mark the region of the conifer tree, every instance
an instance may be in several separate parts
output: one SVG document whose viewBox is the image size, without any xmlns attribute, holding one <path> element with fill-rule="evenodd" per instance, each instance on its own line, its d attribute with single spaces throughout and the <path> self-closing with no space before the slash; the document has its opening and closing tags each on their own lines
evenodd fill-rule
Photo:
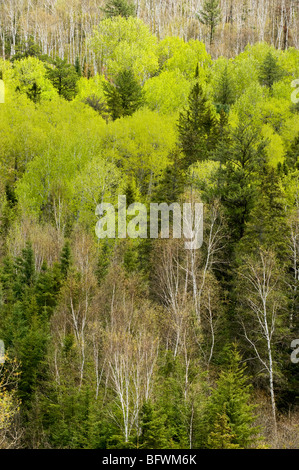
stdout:
<svg viewBox="0 0 299 470">
<path fill-rule="evenodd" d="M 82 75 L 82 71 L 80 63 L 80 59 L 77 55 L 75 63 L 75 69 L 79 77 L 83 76 Z"/>
<path fill-rule="evenodd" d="M 130 116 L 139 108 L 140 108 L 143 102 L 143 92 L 131 69 L 120 71 L 115 79 L 115 83 L 106 82 L 104 85 L 104 91 L 109 109 L 113 120 L 117 119 L 124 116 Z"/>
<path fill-rule="evenodd" d="M 153 404 L 149 402 L 145 402 L 142 407 L 141 412 L 141 416 L 140 423 L 141 433 L 138 439 L 139 443 L 139 448 L 148 449 L 164 449 L 168 447 L 168 432 L 166 428 L 166 420 L 167 416 L 163 413 L 162 409 L 158 412 L 155 410 Z"/>
<path fill-rule="evenodd" d="M 220 22 L 221 18 L 221 11 L 219 3 L 219 0 L 205 0 L 204 4 L 202 9 L 197 16 L 200 22 L 208 27 L 210 31 L 209 37 L 210 39 L 210 46 L 213 42 L 215 31 L 217 26 Z"/>
<path fill-rule="evenodd" d="M 103 8 L 103 12 L 104 12 L 106 17 L 109 18 L 113 17 L 120 16 L 127 18 L 131 16 L 136 16 L 136 10 L 135 6 L 132 1 L 133 0 L 108 0 L 106 4 L 105 8 Z"/>
<path fill-rule="evenodd" d="M 61 253 L 60 260 L 60 268 L 63 278 L 66 278 L 67 276 L 71 260 L 71 250 L 69 241 L 67 240 L 64 245 Z"/>
<path fill-rule="evenodd" d="M 252 209 L 256 183 L 258 172 L 266 160 L 265 149 L 266 142 L 259 137 L 255 128 L 249 122 L 239 122 L 239 126 L 232 130 L 226 128 L 214 154 L 214 158 L 219 161 L 221 165 L 216 173 L 217 181 L 216 185 L 212 191 L 214 196 L 220 199 L 225 211 L 231 231 L 231 241 L 239 241 L 243 236 L 246 222 Z"/>
<path fill-rule="evenodd" d="M 35 80 L 32 85 L 28 90 L 26 93 L 29 99 L 31 99 L 34 103 L 38 103 L 40 100 L 41 94 L 42 92 L 41 87 L 38 86 Z"/>
<path fill-rule="evenodd" d="M 48 269 L 46 261 L 42 266 L 41 271 L 38 277 L 35 288 L 36 294 L 37 304 L 38 304 L 40 313 L 44 312 L 48 319 L 53 311 L 57 303 L 57 298 L 60 288 L 61 273 L 57 270 L 57 265 L 54 265 L 53 269 Z"/>
<path fill-rule="evenodd" d="M 215 147 L 217 126 L 216 114 L 212 104 L 208 99 L 202 87 L 197 81 L 190 93 L 188 103 L 188 107 L 186 111 L 180 113 L 178 125 L 179 137 L 179 143 L 184 155 L 183 166 L 186 170 L 191 165 L 197 161 L 204 161 L 208 156 L 210 151 Z M 198 76 L 198 68 L 195 75 Z"/>
<path fill-rule="evenodd" d="M 226 402 L 223 407 L 223 413 L 218 413 L 214 423 L 213 428 L 210 433 L 208 437 L 207 443 L 207 447 L 211 449 L 234 449 L 239 448 L 238 444 L 232 443 L 235 439 L 236 435 L 232 433 L 232 428 L 230 425 L 228 416 L 226 413 Z"/>
<path fill-rule="evenodd" d="M 230 107 L 235 101 L 235 94 L 234 83 L 229 71 L 227 63 L 221 73 L 216 86 L 215 100 L 216 106 L 217 111 L 219 112 L 223 110 L 228 113 Z"/>
<path fill-rule="evenodd" d="M 278 81 L 282 78 L 283 72 L 281 68 L 278 64 L 277 60 L 271 51 L 269 51 L 260 67 L 259 72 L 259 80 L 260 84 L 272 89 L 274 83 Z"/>
<path fill-rule="evenodd" d="M 170 162 L 164 170 L 161 177 L 153 191 L 152 198 L 153 201 L 159 203 L 163 202 L 172 203 L 179 200 L 180 196 L 184 191 L 184 187 L 186 182 L 186 177 L 185 173 L 182 169 L 181 155 L 178 148 L 175 148 L 171 153 L 169 157 Z"/>
<path fill-rule="evenodd" d="M 79 77 L 74 66 L 67 63 L 66 59 L 63 60 L 56 56 L 56 59 L 52 60 L 52 66 L 47 65 L 47 78 L 51 81 L 53 85 L 57 90 L 60 96 L 64 97 L 67 101 L 73 99 L 77 91 L 77 82 Z"/>
<path fill-rule="evenodd" d="M 238 250 L 243 253 L 258 253 L 259 249 L 270 250 L 276 254 L 278 259 L 282 260 L 286 260 L 288 255 L 288 229 L 286 221 L 286 213 L 284 209 L 284 201 L 285 197 L 281 189 L 279 177 L 276 170 L 264 164 L 261 174 L 254 200 L 254 204 L 247 223 L 243 238 L 240 243 Z"/>
<path fill-rule="evenodd" d="M 253 425 L 256 418 L 254 412 L 256 406 L 251 404 L 251 387 L 248 383 L 248 379 L 245 373 L 246 368 L 241 363 L 241 357 L 235 346 L 226 354 L 228 365 L 222 372 L 217 382 L 216 388 L 214 389 L 207 405 L 206 425 L 207 435 L 206 446 L 211 448 L 216 445 L 225 448 L 246 448 L 253 444 L 259 429 Z"/>
<path fill-rule="evenodd" d="M 35 279 L 35 269 L 34 254 L 31 243 L 27 241 L 25 247 L 22 251 L 21 256 L 18 257 L 15 262 L 15 266 L 17 273 L 15 284 L 15 289 L 17 297 L 21 296 L 25 291 L 26 288 L 32 287 Z"/>
</svg>

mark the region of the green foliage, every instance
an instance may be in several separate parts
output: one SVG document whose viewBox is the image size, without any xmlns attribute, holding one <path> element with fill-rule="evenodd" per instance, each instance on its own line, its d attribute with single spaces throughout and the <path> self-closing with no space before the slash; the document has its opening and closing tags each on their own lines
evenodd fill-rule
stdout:
<svg viewBox="0 0 299 470">
<path fill-rule="evenodd" d="M 212 44 L 216 28 L 219 23 L 220 23 L 221 11 L 219 3 L 219 0 L 205 0 L 203 8 L 197 16 L 200 22 L 208 27 L 210 31 L 210 45 Z"/>
<path fill-rule="evenodd" d="M 156 54 L 157 42 L 156 37 L 151 34 L 149 28 L 144 24 L 142 20 L 133 17 L 125 18 L 119 16 L 112 18 L 106 19 L 101 22 L 90 41 L 90 45 L 96 56 L 99 71 L 109 77 L 109 79 L 114 77 L 121 71 L 125 69 L 132 69 L 136 78 L 142 83 L 158 70 L 158 59 Z"/>
<path fill-rule="evenodd" d="M 275 82 L 279 81 L 282 77 L 283 73 L 279 65 L 277 60 L 272 53 L 269 51 L 260 67 L 259 78 L 260 84 L 265 86 L 271 89 Z"/>
<path fill-rule="evenodd" d="M 73 65 L 67 63 L 66 59 L 63 60 L 56 56 L 56 59 L 52 61 L 52 65 L 47 66 L 47 78 L 51 81 L 53 85 L 57 90 L 59 95 L 67 100 L 71 100 L 76 95 L 77 89 L 77 81 L 79 80 L 79 76 L 76 69 Z"/>
<path fill-rule="evenodd" d="M 243 236 L 246 223 L 253 205 L 254 189 L 256 179 L 256 175 L 260 167 L 266 161 L 265 152 L 265 141 L 259 137 L 251 121 L 247 122 L 239 122 L 238 127 L 224 133 L 222 140 L 219 143 L 215 152 L 215 157 L 221 164 L 217 172 L 217 185 L 214 190 L 216 197 L 220 198 L 225 210 L 228 221 L 231 228 L 231 237 L 236 238 L 238 240 Z"/>
<path fill-rule="evenodd" d="M 67 276 L 70 265 L 71 259 L 71 253 L 70 244 L 68 240 L 65 243 L 63 248 L 62 251 L 60 259 L 60 270 L 63 277 L 66 278 Z"/>
<path fill-rule="evenodd" d="M 206 159 L 215 145 L 215 137 L 217 126 L 216 113 L 211 103 L 208 99 L 202 87 L 199 83 L 196 83 L 190 93 L 188 102 L 189 106 L 185 112 L 180 113 L 178 125 L 179 137 L 180 146 L 184 154 L 184 167 L 186 168 L 197 161 L 202 161 Z"/>
<path fill-rule="evenodd" d="M 287 239 L 288 241 L 288 229 L 286 221 L 285 202 L 285 197 L 279 179 L 277 172 L 274 168 L 264 166 L 261 173 L 259 183 L 257 187 L 257 193 L 255 196 L 255 202 L 249 217 L 240 249 L 244 253 L 249 252 L 254 253 L 261 249 L 273 251 L 281 260 L 286 259 L 288 252 Z"/>
<path fill-rule="evenodd" d="M 217 80 L 215 94 L 215 98 L 214 98 L 218 112 L 222 110 L 222 109 L 227 112 L 229 111 L 231 105 L 235 102 L 236 98 L 236 94 L 234 80 L 231 73 L 229 69 L 228 63 L 226 63 L 220 73 Z"/>
<path fill-rule="evenodd" d="M 254 411 L 256 406 L 250 403 L 251 395 L 251 387 L 245 374 L 245 366 L 241 364 L 241 356 L 235 348 L 228 352 L 228 363 L 226 367 L 222 372 L 208 402 L 207 406 L 205 422 L 207 439 L 206 446 L 210 448 L 245 448 L 254 444 L 259 429 L 253 425 L 256 418 Z"/>
<path fill-rule="evenodd" d="M 145 402 L 142 407 L 140 424 L 141 430 L 138 447 L 144 449 L 164 449 L 168 447 L 169 440 L 168 431 L 166 425 L 166 421 L 167 417 L 162 410 L 157 411 L 154 407 L 150 402 Z"/>
<path fill-rule="evenodd" d="M 167 70 L 163 71 L 158 75 L 147 80 L 144 86 L 145 99 L 145 103 L 150 109 L 155 110 L 162 114 L 168 114 L 176 112 L 187 105 L 188 97 L 191 85 L 189 80 L 187 80 L 181 72 L 177 70 Z"/>
<path fill-rule="evenodd" d="M 54 99 L 57 94 L 55 89 L 52 85 L 50 80 L 47 77 L 46 69 L 44 63 L 34 56 L 29 55 L 29 56 L 20 60 L 15 60 L 13 64 L 13 69 L 9 70 L 5 78 L 10 76 L 17 92 L 26 93 L 27 97 L 35 103 L 37 103 L 41 101 Z"/>
<path fill-rule="evenodd" d="M 86 40 L 87 59 L 83 50 L 67 48 L 75 67 L 60 59 L 48 60 L 30 38 L 23 44 L 17 34 L 15 60 L 0 60 L 0 75 L 5 82 L 5 103 L 0 105 L 0 336 L 20 372 L 9 387 L 20 400 L 20 413 L 15 422 L 22 447 L 124 449 L 247 448 L 257 446 L 253 400 L 261 402 L 268 420 L 268 377 L 242 330 L 241 322 L 267 365 L 267 344 L 260 320 L 266 318 L 270 329 L 274 325 L 271 349 L 278 421 L 286 409 L 292 412 L 298 393 L 298 372 L 289 359 L 289 348 L 298 324 L 298 155 L 299 115 L 291 104 L 292 82 L 299 72 L 297 49 L 277 50 L 265 43 L 249 45 L 237 57 L 212 60 L 203 42 L 170 37 L 159 40 L 139 18 L 112 11 Z M 136 201 L 144 204 L 204 201 L 204 236 L 202 249 L 194 251 L 184 250 L 184 240 L 163 240 L 97 239 L 95 231 L 98 215 L 95 211 L 100 202 L 111 203 L 117 210 L 118 196 L 125 193 L 128 205 Z M 253 308 L 264 312 L 252 275 L 262 279 L 266 268 L 271 268 L 271 286 L 264 316 L 257 317 Z M 211 25 L 208 13 L 218 12 L 218 2 L 206 2 L 202 8 L 213 39 L 218 21 L 217 13 Z M 226 356 L 222 345 L 238 339 L 248 370 L 235 349 Z M 270 427 L 263 433 L 268 441 L 274 438 Z M 196 23 L 186 37 L 198 35 Z M 109 6 L 125 6 L 125 2 L 108 2 Z M 294 446 L 283 434 L 283 446 Z M 249 376 L 256 394 L 248 387 Z M 181 22 L 171 27 L 181 29 Z"/>
<path fill-rule="evenodd" d="M 130 116 L 141 107 L 143 100 L 143 93 L 141 87 L 134 77 L 132 70 L 124 70 L 118 73 L 114 85 L 108 82 L 104 84 L 104 92 L 106 97 L 109 110 L 113 120 L 126 116 Z"/>
<path fill-rule="evenodd" d="M 286 158 L 286 163 L 288 167 L 294 170 L 299 168 L 299 133 L 298 133 L 293 141 L 289 150 L 287 153 Z"/>
<path fill-rule="evenodd" d="M 127 18 L 131 16 L 136 16 L 136 9 L 134 5 L 135 4 L 132 4 L 130 0 L 108 0 L 103 11 L 105 14 L 107 18 L 115 17 L 119 16 Z"/>
<path fill-rule="evenodd" d="M 23 40 L 18 44 L 16 46 L 15 54 L 11 59 L 12 62 L 19 60 L 25 59 L 29 57 L 35 57 L 41 59 L 42 57 L 42 53 L 40 45 L 35 42 L 33 37 L 31 36 L 30 36 L 27 41 Z"/>
</svg>

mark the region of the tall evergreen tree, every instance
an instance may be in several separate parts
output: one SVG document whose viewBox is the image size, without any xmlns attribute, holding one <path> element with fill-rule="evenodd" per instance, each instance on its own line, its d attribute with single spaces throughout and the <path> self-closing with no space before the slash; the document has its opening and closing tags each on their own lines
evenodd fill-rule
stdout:
<svg viewBox="0 0 299 470">
<path fill-rule="evenodd" d="M 280 181 L 277 170 L 267 165 L 263 165 L 260 178 L 254 198 L 254 204 L 246 225 L 244 236 L 240 243 L 239 250 L 243 253 L 258 253 L 259 249 L 270 250 L 275 253 L 278 259 L 282 260 L 286 260 L 288 255 L 288 229 L 286 221 L 286 213 L 284 209 L 284 201 L 285 197 L 281 188 Z"/>
<path fill-rule="evenodd" d="M 184 155 L 182 163 L 185 169 L 197 161 L 203 161 L 209 156 L 209 152 L 215 148 L 216 143 L 217 125 L 216 112 L 211 103 L 208 99 L 201 85 L 197 82 L 192 89 L 189 96 L 188 107 L 186 111 L 180 113 L 178 124 L 179 138 L 179 144 Z"/>
<path fill-rule="evenodd" d="M 224 68 L 219 77 L 218 81 L 216 85 L 215 100 L 216 108 L 219 113 L 222 109 L 223 110 L 228 113 L 230 107 L 235 101 L 235 89 L 233 80 L 228 68 L 228 64 L 226 64 Z"/>
<path fill-rule="evenodd" d="M 225 211 L 231 231 L 230 236 L 232 242 L 239 241 L 243 236 L 246 223 L 253 205 L 257 176 L 262 164 L 266 161 L 265 148 L 266 142 L 258 136 L 256 129 L 252 126 L 250 122 L 239 122 L 239 125 L 233 130 L 226 128 L 222 138 L 214 154 L 214 158 L 220 162 L 220 166 L 216 174 L 217 181 L 212 189 L 212 196 L 220 199 Z"/>
<path fill-rule="evenodd" d="M 131 116 L 136 110 L 140 108 L 143 102 L 143 93 L 142 88 L 135 78 L 132 69 L 120 71 L 115 79 L 115 83 L 106 82 L 104 85 L 104 91 L 109 109 L 113 120 L 117 119 L 124 116 Z"/>
<path fill-rule="evenodd" d="M 197 16 L 200 22 L 208 27 L 210 31 L 209 37 L 210 39 L 210 46 L 213 42 L 215 31 L 217 26 L 220 22 L 221 18 L 221 11 L 219 3 L 219 0 L 205 0 L 204 4 L 202 9 Z"/>
<path fill-rule="evenodd" d="M 168 441 L 169 437 L 168 435 L 168 431 L 166 427 L 166 421 L 167 417 L 162 410 L 156 411 L 152 403 L 147 402 L 142 405 L 140 425 L 141 433 L 138 439 L 139 443 L 138 447 L 145 449 L 164 449 L 168 447 Z"/>
<path fill-rule="evenodd" d="M 22 294 L 24 294 L 26 289 L 33 287 L 35 279 L 35 267 L 34 254 L 31 243 L 27 241 L 25 247 L 22 251 L 21 256 L 17 257 L 15 261 L 16 276 L 15 281 L 15 292 L 17 298 L 21 298 Z"/>
<path fill-rule="evenodd" d="M 212 393 L 207 405 L 206 415 L 204 421 L 206 428 L 206 446 L 212 448 L 221 446 L 223 448 L 245 448 L 254 444 L 259 428 L 253 425 L 256 418 L 254 411 L 256 406 L 251 403 L 251 387 L 245 374 L 246 368 L 241 363 L 241 357 L 235 346 L 231 350 L 227 352 L 227 365 L 220 375 L 215 388 Z"/>
<path fill-rule="evenodd" d="M 136 8 L 132 1 L 133 0 L 108 0 L 103 10 L 107 18 L 115 17 L 117 16 L 121 16 L 127 18 L 131 16 L 136 16 Z"/>
<path fill-rule="evenodd" d="M 83 76 L 82 75 L 82 71 L 80 61 L 80 59 L 77 55 L 75 63 L 75 69 L 79 77 Z"/>
<path fill-rule="evenodd" d="M 60 268 L 63 278 L 66 278 L 67 276 L 71 260 L 71 250 L 69 241 L 67 240 L 64 245 L 61 253 L 60 260 Z"/>
<path fill-rule="evenodd" d="M 50 65 L 47 66 L 47 78 L 51 81 L 53 85 L 57 90 L 60 96 L 64 97 L 67 101 L 73 99 L 77 91 L 77 82 L 79 77 L 74 66 L 67 63 L 66 59 L 63 60 L 56 56 L 56 59 L 52 60 L 52 66 Z"/>
<path fill-rule="evenodd" d="M 281 67 L 280 67 L 276 58 L 270 50 L 266 56 L 260 67 L 259 72 L 259 80 L 260 84 L 272 89 L 274 83 L 278 81 L 282 78 L 283 74 Z"/>
</svg>

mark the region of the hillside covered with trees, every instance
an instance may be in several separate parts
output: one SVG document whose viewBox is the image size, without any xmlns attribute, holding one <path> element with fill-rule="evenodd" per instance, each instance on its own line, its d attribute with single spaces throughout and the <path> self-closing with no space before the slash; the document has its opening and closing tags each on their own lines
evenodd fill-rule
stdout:
<svg viewBox="0 0 299 470">
<path fill-rule="evenodd" d="M 0 448 L 189 449 L 299 448 L 299 363 L 292 344 L 299 336 L 299 91 L 298 10 L 298 2 L 290 0 L 142 0 L 135 2 L 120 0 L 49 1 L 9 0 L 0 1 L 0 77 L 5 83 L 5 103 L 0 104 L 0 336 L 5 346 L 5 362 L 0 365 Z M 204 206 L 204 232 L 202 248 L 186 250 L 183 238 L 97 238 L 95 230 L 98 219 L 96 208 L 103 200 L 117 207 L 118 195 L 126 195 L 128 207 L 132 202 L 150 203 L 201 202 Z"/>
</svg>

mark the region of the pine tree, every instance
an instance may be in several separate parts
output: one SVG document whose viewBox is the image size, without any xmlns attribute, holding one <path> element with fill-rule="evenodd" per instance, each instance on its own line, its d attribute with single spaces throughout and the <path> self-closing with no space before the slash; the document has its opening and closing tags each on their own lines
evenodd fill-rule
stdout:
<svg viewBox="0 0 299 470">
<path fill-rule="evenodd" d="M 238 250 L 243 253 L 258 253 L 261 249 L 273 251 L 277 256 L 279 260 L 287 259 L 288 249 L 288 229 L 286 221 L 286 213 L 284 209 L 284 201 L 285 197 L 282 191 L 278 174 L 276 169 L 264 164 L 261 172 L 260 179 L 254 199 L 254 205 L 247 223 L 245 231 Z"/>
<path fill-rule="evenodd" d="M 114 83 L 105 82 L 104 87 L 104 91 L 109 109 L 113 120 L 117 119 L 124 116 L 131 116 L 136 110 L 140 108 L 143 102 L 143 92 L 141 87 L 135 78 L 131 69 L 119 72 Z"/>
<path fill-rule="evenodd" d="M 131 16 L 136 16 L 136 10 L 135 6 L 131 0 L 108 0 L 104 9 L 103 10 L 107 18 L 115 17 L 117 16 L 121 16 L 127 18 Z"/>
<path fill-rule="evenodd" d="M 23 40 L 19 42 L 20 43 L 16 45 L 16 51 L 15 55 L 11 58 L 11 62 L 24 59 L 24 58 L 33 57 L 41 58 L 42 52 L 40 45 L 35 42 L 33 36 L 30 36 L 27 40 Z"/>
<path fill-rule="evenodd" d="M 208 158 L 210 151 L 215 148 L 217 127 L 216 113 L 212 105 L 206 96 L 201 85 L 197 82 L 192 89 L 188 101 L 188 109 L 180 114 L 178 123 L 179 139 L 179 143 L 184 156 L 182 163 L 185 170 L 191 165 L 197 161 L 202 161 Z"/>
<path fill-rule="evenodd" d="M 109 112 L 109 110 L 105 101 L 105 100 L 99 98 L 94 94 L 91 95 L 86 97 L 83 101 L 84 103 L 88 105 L 92 108 L 108 123 L 110 117 Z"/>
<path fill-rule="evenodd" d="M 215 31 L 217 26 L 220 22 L 221 18 L 221 11 L 219 3 L 219 0 L 205 0 L 204 4 L 202 9 L 197 16 L 200 22 L 205 25 L 210 29 L 210 46 L 213 42 Z"/>
<path fill-rule="evenodd" d="M 27 241 L 25 247 L 22 251 L 21 255 L 15 261 L 15 267 L 17 273 L 15 283 L 15 289 L 16 297 L 19 298 L 25 293 L 26 288 L 32 288 L 35 280 L 35 267 L 34 254 L 31 243 Z"/>
<path fill-rule="evenodd" d="M 60 268 L 63 278 L 66 278 L 67 276 L 71 260 L 71 250 L 69 241 L 67 240 L 64 245 L 61 253 L 60 260 Z"/>
<path fill-rule="evenodd" d="M 99 255 L 96 272 L 97 279 L 99 286 L 102 283 L 106 276 L 107 275 L 111 260 L 112 254 L 112 250 L 111 241 L 106 239 L 102 240 L 102 244 Z"/>
<path fill-rule="evenodd" d="M 47 65 L 47 78 L 51 81 L 53 85 L 58 91 L 59 95 L 70 101 L 76 95 L 77 89 L 77 82 L 79 77 L 74 66 L 67 63 L 66 59 L 63 60 L 56 56 L 56 59 L 52 60 L 52 66 Z"/>
<path fill-rule="evenodd" d="M 259 80 L 260 84 L 272 89 L 274 83 L 280 80 L 283 76 L 283 72 L 281 68 L 278 64 L 277 60 L 274 56 L 271 51 L 269 51 L 260 67 L 259 72 Z"/>
<path fill-rule="evenodd" d="M 184 191 L 184 189 L 186 182 L 186 176 L 182 168 L 182 163 L 179 157 L 180 156 L 177 148 L 172 153 L 169 158 L 171 162 L 164 170 L 162 176 L 153 192 L 152 199 L 155 202 L 161 203 L 162 202 L 166 202 L 169 204 L 175 202 L 179 200 L 180 196 Z"/>
<path fill-rule="evenodd" d="M 168 433 L 166 426 L 166 421 L 167 417 L 162 410 L 155 410 L 153 404 L 149 402 L 147 402 L 142 405 L 140 423 L 141 433 L 138 439 L 138 447 L 144 449 L 164 449 L 168 447 L 168 442 L 169 438 Z"/>
<path fill-rule="evenodd" d="M 208 197 L 215 197 L 221 200 L 230 228 L 230 236 L 231 242 L 238 241 L 242 238 L 246 223 L 253 205 L 257 176 L 261 167 L 266 160 L 265 149 L 266 142 L 258 136 L 256 129 L 247 122 L 240 122 L 238 126 L 232 130 L 226 128 L 214 154 L 214 158 L 220 162 L 220 166 L 216 174 L 216 180 L 215 185 Z"/>
<path fill-rule="evenodd" d="M 207 406 L 205 422 L 206 426 L 206 446 L 212 448 L 215 444 L 224 448 L 245 448 L 254 444 L 259 428 L 254 426 L 255 416 L 254 411 L 257 406 L 250 404 L 251 392 L 251 385 L 248 384 L 248 379 L 245 374 L 246 367 L 241 364 L 241 357 L 235 346 L 226 354 L 228 365 L 221 373 L 216 386 L 212 393 Z"/>
<path fill-rule="evenodd" d="M 239 445 L 234 443 L 233 442 L 236 436 L 233 434 L 232 429 L 229 423 L 229 419 L 226 413 L 226 402 L 223 407 L 223 413 L 218 413 L 214 423 L 213 428 L 208 437 L 207 443 L 207 447 L 211 449 L 234 449 L 239 448 Z"/>
<path fill-rule="evenodd" d="M 75 69 L 79 77 L 83 76 L 82 75 L 82 71 L 80 63 L 80 59 L 77 55 L 75 63 Z"/>
<path fill-rule="evenodd" d="M 228 65 L 227 63 L 221 73 L 216 85 L 215 102 L 217 111 L 219 112 L 223 110 L 228 113 L 231 105 L 235 102 L 235 89 L 233 80 L 229 72 Z"/>
<path fill-rule="evenodd" d="M 58 295 L 61 285 L 61 274 L 57 268 L 55 264 L 53 269 L 48 269 L 46 261 L 42 266 L 41 271 L 38 277 L 35 288 L 37 303 L 39 308 L 39 312 L 42 313 L 42 312 L 46 314 L 47 318 L 49 318 L 57 304 L 57 299 Z"/>
<path fill-rule="evenodd" d="M 35 80 L 32 85 L 28 90 L 26 93 L 29 99 L 31 99 L 34 103 L 38 103 L 40 100 L 41 95 L 42 91 L 41 87 L 38 86 Z"/>
</svg>

